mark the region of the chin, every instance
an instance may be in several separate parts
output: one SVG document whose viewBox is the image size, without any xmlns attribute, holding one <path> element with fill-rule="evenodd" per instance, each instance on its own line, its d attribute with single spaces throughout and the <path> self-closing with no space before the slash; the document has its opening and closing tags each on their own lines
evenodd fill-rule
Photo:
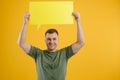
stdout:
<svg viewBox="0 0 120 80">
<path fill-rule="evenodd" d="M 57 46 L 53 46 L 47 45 L 47 48 L 51 51 L 57 50 L 56 49 Z"/>
<path fill-rule="evenodd" d="M 48 48 L 51 50 L 55 50 L 55 48 Z"/>
</svg>

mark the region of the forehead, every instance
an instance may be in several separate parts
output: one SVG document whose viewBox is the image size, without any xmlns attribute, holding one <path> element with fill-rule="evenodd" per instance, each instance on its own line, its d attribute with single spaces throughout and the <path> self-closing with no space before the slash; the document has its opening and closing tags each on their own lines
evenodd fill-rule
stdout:
<svg viewBox="0 0 120 80">
<path fill-rule="evenodd" d="M 57 33 L 53 32 L 55 33 L 48 33 L 46 34 L 46 38 L 57 38 L 58 37 Z"/>
</svg>

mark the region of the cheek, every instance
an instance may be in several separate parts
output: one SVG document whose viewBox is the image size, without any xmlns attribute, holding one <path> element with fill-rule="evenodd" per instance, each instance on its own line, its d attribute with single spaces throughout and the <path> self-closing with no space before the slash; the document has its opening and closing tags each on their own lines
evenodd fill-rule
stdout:
<svg viewBox="0 0 120 80">
<path fill-rule="evenodd" d="M 47 45 L 49 42 L 48 40 L 45 41 Z"/>
<path fill-rule="evenodd" d="M 55 41 L 56 45 L 58 42 L 59 41 Z"/>
</svg>

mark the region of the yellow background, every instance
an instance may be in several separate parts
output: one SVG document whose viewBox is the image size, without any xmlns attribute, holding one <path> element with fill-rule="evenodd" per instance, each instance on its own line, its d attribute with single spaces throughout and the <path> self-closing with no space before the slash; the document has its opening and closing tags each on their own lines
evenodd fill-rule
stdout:
<svg viewBox="0 0 120 80">
<path fill-rule="evenodd" d="M 120 27 L 120 0 L 74 0 L 74 9 L 75 11 L 79 11 L 81 15 L 81 21 L 84 34 L 86 43 L 84 47 L 74 56 L 70 59 L 68 64 L 66 80 L 120 80 Z M 33 59 L 25 54 L 24 53 L 18 46 L 17 43 L 19 32 L 22 26 L 23 14 L 28 11 L 29 6 L 29 2 L 34 0 L 2 0 L 0 3 L 0 10 L 1 8 L 0 17 L 0 48 L 0 80 L 37 80 L 37 77 L 35 63 Z M 58 29 L 60 35 L 59 36 L 60 41 L 59 42 L 58 48 L 61 48 L 68 45 L 72 43 L 76 40 L 76 25 L 75 24 L 71 25 L 41 25 L 38 31 L 36 28 L 36 25 L 28 25 L 27 30 L 27 42 L 31 43 L 31 44 L 41 48 L 41 49 L 45 49 L 44 37 L 44 33 L 47 29 L 52 27 Z M 38 1 L 40 0 L 35 0 Z"/>
</svg>

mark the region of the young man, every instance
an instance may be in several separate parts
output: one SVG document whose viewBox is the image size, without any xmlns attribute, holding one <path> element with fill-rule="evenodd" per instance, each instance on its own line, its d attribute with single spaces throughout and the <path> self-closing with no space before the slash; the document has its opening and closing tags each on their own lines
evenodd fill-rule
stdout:
<svg viewBox="0 0 120 80">
<path fill-rule="evenodd" d="M 56 29 L 48 29 L 45 34 L 46 41 L 44 42 L 46 42 L 47 50 L 42 50 L 33 46 L 30 44 L 26 43 L 26 26 L 29 20 L 30 16 L 29 12 L 28 14 L 27 12 L 24 16 L 24 21 L 23 26 L 19 35 L 18 41 L 18 45 L 24 50 L 26 54 L 30 55 L 35 60 L 36 64 L 37 71 L 38 75 L 38 80 L 65 80 L 66 72 L 66 68 L 68 59 L 80 50 L 80 49 L 84 44 L 85 43 L 82 30 L 80 20 L 80 16 L 78 12 L 74 12 L 72 13 L 76 21 L 77 25 L 77 41 L 71 45 L 62 49 L 58 50 L 56 49 L 58 44 L 58 33 Z"/>
</svg>

